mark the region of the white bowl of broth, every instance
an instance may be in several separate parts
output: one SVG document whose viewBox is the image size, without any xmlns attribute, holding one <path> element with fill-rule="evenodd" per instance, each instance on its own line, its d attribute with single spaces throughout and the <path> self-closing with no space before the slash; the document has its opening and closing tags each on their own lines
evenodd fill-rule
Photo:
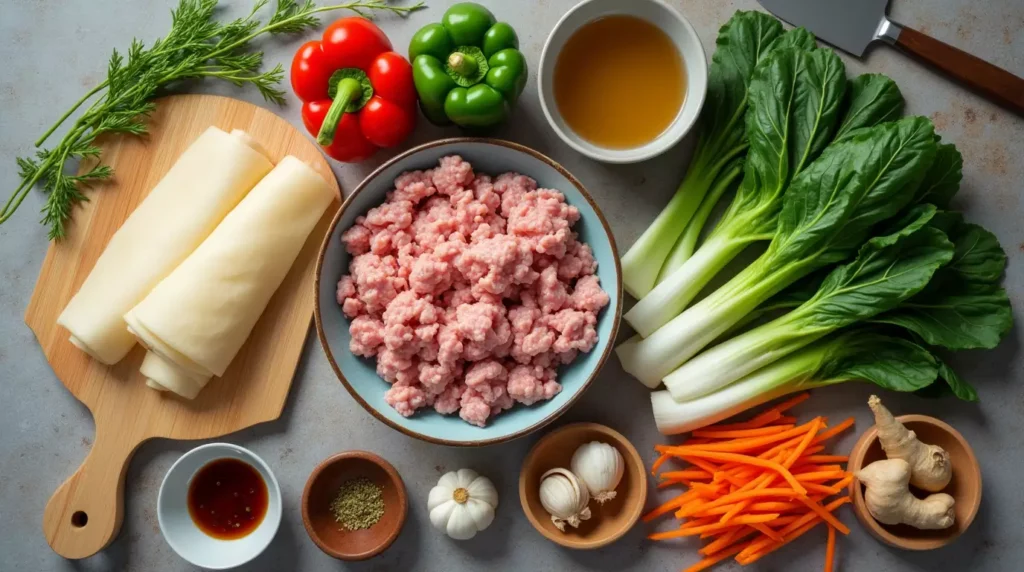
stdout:
<svg viewBox="0 0 1024 572">
<path fill-rule="evenodd" d="M 550 125 L 566 143 L 584 155 L 603 162 L 630 163 L 649 159 L 671 148 L 689 132 L 696 122 L 704 101 L 707 84 L 707 65 L 705 51 L 693 27 L 679 12 L 658 0 L 586 0 L 573 8 L 560 19 L 549 36 L 542 51 L 538 81 L 541 106 Z"/>
</svg>

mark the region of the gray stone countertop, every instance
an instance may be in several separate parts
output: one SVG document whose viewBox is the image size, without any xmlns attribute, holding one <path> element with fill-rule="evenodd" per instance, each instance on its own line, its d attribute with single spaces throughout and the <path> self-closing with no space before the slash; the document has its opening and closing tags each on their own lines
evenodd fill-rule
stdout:
<svg viewBox="0 0 1024 572">
<path fill-rule="evenodd" d="M 518 505 L 517 480 L 521 459 L 540 435 L 481 449 L 444 448 L 413 440 L 376 421 L 352 399 L 333 375 L 314 335 L 309 337 L 282 418 L 223 438 L 256 451 L 277 471 L 286 511 L 276 540 L 246 570 L 456 571 L 677 570 L 696 561 L 695 543 L 650 543 L 641 525 L 612 546 L 590 552 L 567 551 L 534 532 Z M 41 530 L 42 508 L 57 486 L 76 469 L 90 449 L 94 428 L 89 413 L 56 379 L 22 317 L 47 247 L 45 229 L 36 222 L 43 195 L 33 191 L 15 217 L 0 228 L 0 570 L 133 570 L 159 572 L 192 568 L 172 551 L 160 534 L 155 515 L 158 486 L 169 465 L 198 443 L 156 440 L 137 450 L 127 475 L 125 514 L 121 535 L 104 551 L 82 562 L 65 561 L 49 549 Z M 956 426 L 974 445 L 984 473 L 985 496 L 976 523 L 953 546 L 927 553 L 901 552 L 878 543 L 846 511 L 842 517 L 854 530 L 838 544 L 840 571 L 1012 571 L 1024 567 L 1024 489 L 1019 482 L 1024 469 L 1024 359 L 1019 324 L 997 350 L 959 355 L 955 364 L 978 388 L 982 400 L 976 405 L 888 394 L 886 401 L 895 411 L 933 414 Z M 126 49 L 133 36 L 150 42 L 168 31 L 173 0 L 89 0 L 7 0 L 0 17 L 0 54 L 5 71 L 0 77 L 0 188 L 13 190 L 18 181 L 14 157 L 30 153 L 30 144 L 80 95 L 103 79 L 111 48 Z M 898 80 L 910 113 L 930 116 L 943 136 L 958 145 L 965 157 L 964 184 L 956 202 L 971 220 L 994 230 L 1010 257 L 1006 280 L 1020 322 L 1024 305 L 1024 122 L 886 47 L 876 47 L 862 61 L 843 55 L 849 73 L 882 72 Z M 388 458 L 404 476 L 411 500 L 408 523 L 393 548 L 365 563 L 338 563 L 319 551 L 304 532 L 298 507 L 303 484 L 314 465 L 334 452 L 366 448 Z M 629 246 L 673 193 L 687 163 L 692 140 L 655 159 L 636 165 L 616 166 L 594 163 L 565 146 L 543 120 L 532 75 L 514 121 L 497 134 L 547 153 L 582 180 L 604 210 L 621 247 Z M 892 16 L 1024 76 L 1024 5 L 1018 0 L 893 0 Z M 455 543 L 430 527 L 425 508 L 427 492 L 443 471 L 472 466 L 493 478 L 502 499 L 493 527 L 470 542 Z M 557 424 L 586 420 L 607 424 L 626 434 L 646 457 L 653 458 L 652 446 L 662 440 L 654 427 L 646 390 L 625 375 L 612 357 L 592 388 Z M 527 59 L 535 70 L 546 35 L 575 0 L 486 1 L 495 12 L 518 29 Z M 864 402 L 873 388 L 860 383 L 820 390 L 801 412 L 857 418 L 859 430 L 871 426 Z M 710 53 L 718 27 L 737 9 L 758 9 L 753 0 L 668 0 L 690 19 Z M 810 571 L 822 569 L 825 532 L 818 530 L 755 566 L 758 571 Z M 422 24 L 439 19 L 449 0 L 427 0 L 431 7 L 405 20 L 386 16 L 379 21 L 400 50 Z M 333 165 L 344 189 L 350 189 L 391 154 L 382 152 L 364 165 Z M 267 64 L 288 63 L 300 40 L 263 40 Z M 254 90 L 239 90 L 223 83 L 205 82 L 189 90 L 224 94 L 265 105 Z M 458 133 L 420 122 L 411 144 Z M 273 110 L 301 127 L 296 99 L 289 94 L 289 105 Z M 249 0 L 223 0 L 225 18 L 248 10 Z M 837 442 L 839 452 L 851 448 L 856 432 Z M 651 494 L 650 505 L 668 494 Z M 718 569 L 737 570 L 739 565 L 725 564 Z"/>
</svg>

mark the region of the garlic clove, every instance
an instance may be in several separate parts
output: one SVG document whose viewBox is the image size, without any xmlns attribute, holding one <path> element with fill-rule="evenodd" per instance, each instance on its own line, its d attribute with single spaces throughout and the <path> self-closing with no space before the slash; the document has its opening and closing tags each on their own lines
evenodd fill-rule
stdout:
<svg viewBox="0 0 1024 572">
<path fill-rule="evenodd" d="M 539 493 L 541 503 L 544 508 L 551 516 L 552 521 L 559 530 L 563 531 L 566 523 L 576 528 L 581 521 L 590 518 L 590 512 L 587 506 L 589 495 L 586 488 L 573 473 L 565 469 L 558 468 L 547 471 L 542 477 Z"/>
<path fill-rule="evenodd" d="M 452 471 L 444 474 L 439 480 L 435 488 L 452 489 L 460 487 L 458 479 L 457 472 Z"/>
<path fill-rule="evenodd" d="M 478 530 L 482 530 L 488 527 L 493 521 L 495 513 L 492 506 L 475 498 L 470 498 L 464 506 L 467 512 L 472 518 L 475 523 Z"/>
<path fill-rule="evenodd" d="M 456 488 L 468 488 L 474 481 L 478 479 L 479 475 L 478 473 L 470 469 L 459 469 L 456 474 L 457 482 Z"/>
<path fill-rule="evenodd" d="M 429 518 L 433 526 L 440 531 L 447 531 L 452 516 L 458 505 L 449 499 L 429 509 Z"/>
<path fill-rule="evenodd" d="M 452 502 L 455 507 L 447 521 L 445 532 L 451 538 L 457 540 L 467 540 L 475 536 L 478 530 L 480 530 L 467 506 Z"/>
<path fill-rule="evenodd" d="M 615 498 L 615 489 L 622 479 L 625 468 L 624 460 L 618 449 L 609 444 L 597 441 L 593 441 L 580 446 L 573 454 L 570 465 L 573 473 L 578 476 L 591 496 L 601 504 Z"/>
<path fill-rule="evenodd" d="M 477 478 L 466 487 L 471 498 L 482 501 L 494 508 L 498 505 L 498 494 L 493 484 L 489 480 Z"/>
</svg>

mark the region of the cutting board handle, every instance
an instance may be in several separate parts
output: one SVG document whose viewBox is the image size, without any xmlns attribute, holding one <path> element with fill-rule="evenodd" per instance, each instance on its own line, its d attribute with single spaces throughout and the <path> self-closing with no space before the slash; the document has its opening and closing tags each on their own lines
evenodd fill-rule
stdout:
<svg viewBox="0 0 1024 572">
<path fill-rule="evenodd" d="M 106 547 L 118 534 L 123 519 L 125 475 L 132 455 L 144 438 L 109 434 L 98 425 L 95 441 L 88 455 L 79 469 L 57 489 L 46 505 L 43 516 L 43 530 L 48 543 L 55 552 L 66 558 L 75 559 L 89 557 Z"/>
<path fill-rule="evenodd" d="M 1024 115 L 1024 79 L 979 58 L 909 27 L 903 27 L 895 43 L 896 46 L 936 67 L 997 103 L 1020 115 Z"/>
</svg>

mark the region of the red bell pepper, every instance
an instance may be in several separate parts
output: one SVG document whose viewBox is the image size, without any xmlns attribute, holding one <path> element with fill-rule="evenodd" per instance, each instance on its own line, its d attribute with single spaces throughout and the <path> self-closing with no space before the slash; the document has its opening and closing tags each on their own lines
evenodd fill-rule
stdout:
<svg viewBox="0 0 1024 572">
<path fill-rule="evenodd" d="M 328 155 L 340 161 L 355 162 L 369 158 L 378 148 L 399 145 L 415 127 L 417 97 L 413 82 L 411 65 L 404 57 L 393 51 L 391 42 L 377 26 L 364 18 L 349 17 L 338 20 L 327 28 L 321 41 L 310 41 L 300 47 L 293 60 L 291 71 L 291 81 L 294 92 L 303 101 L 302 118 L 307 130 L 312 133 Z"/>
</svg>

